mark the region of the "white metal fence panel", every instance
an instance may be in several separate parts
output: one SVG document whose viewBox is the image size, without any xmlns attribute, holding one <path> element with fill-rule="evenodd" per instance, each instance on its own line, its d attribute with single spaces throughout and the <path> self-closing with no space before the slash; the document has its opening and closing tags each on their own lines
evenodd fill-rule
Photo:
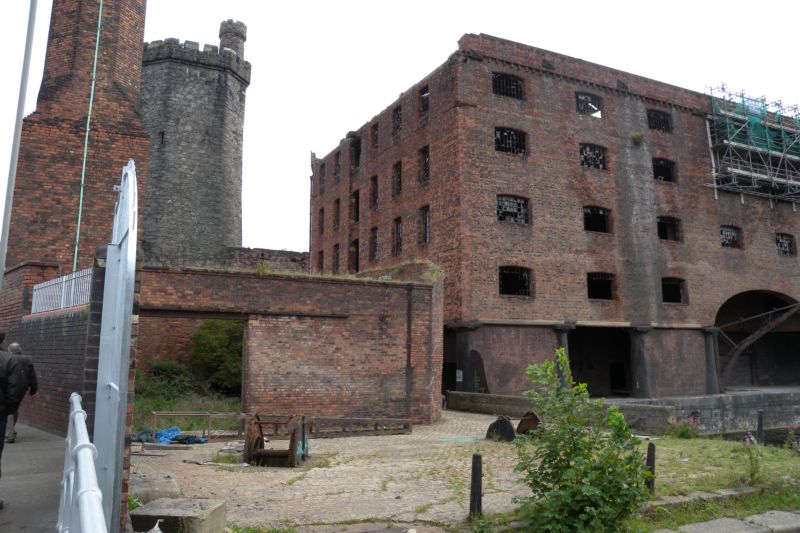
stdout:
<svg viewBox="0 0 800 533">
<path fill-rule="evenodd" d="M 61 485 L 61 494 L 57 527 L 58 533 L 108 533 L 107 524 L 103 511 L 103 496 L 98 486 L 95 462 L 97 451 L 89 439 L 86 424 L 86 413 L 82 408 L 80 395 L 73 392 L 69 399 L 71 405 L 68 434 L 66 439 L 64 469 Z"/>
<path fill-rule="evenodd" d="M 103 505 L 108 529 L 115 532 L 120 519 L 120 508 L 123 455 L 129 367 L 137 236 L 137 218 L 138 204 L 135 165 L 131 159 L 123 169 L 115 215 L 112 240 L 107 249 L 106 267 L 100 341 L 94 429 L 94 440 L 98 453 L 96 464 L 99 476 L 98 482 L 103 494 Z"/>
<path fill-rule="evenodd" d="M 89 302 L 92 269 L 88 268 L 58 278 L 34 285 L 32 297 L 32 313 L 37 313 L 60 309 L 85 304 Z"/>
</svg>

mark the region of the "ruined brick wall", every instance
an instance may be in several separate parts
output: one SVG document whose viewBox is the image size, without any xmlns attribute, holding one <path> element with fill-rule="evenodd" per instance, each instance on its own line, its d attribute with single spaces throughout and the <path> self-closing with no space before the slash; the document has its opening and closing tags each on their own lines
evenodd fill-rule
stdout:
<svg viewBox="0 0 800 533">
<path fill-rule="evenodd" d="M 226 21 L 220 27 L 221 46 L 207 45 L 201 51 L 197 42 L 169 39 L 147 43 L 144 49 L 142 79 L 142 112 L 145 128 L 151 140 L 149 158 L 150 185 L 147 191 L 143 245 L 146 263 L 153 265 L 217 265 L 228 259 L 227 248 L 241 246 L 242 147 L 246 89 L 249 84 L 251 67 L 244 59 L 243 44 L 246 37 L 246 26 L 240 22 Z"/>
<path fill-rule="evenodd" d="M 268 270 L 279 272 L 308 272 L 309 252 L 298 252 L 283 250 L 274 250 L 259 248 L 231 248 L 229 251 L 231 265 L 249 268 L 261 268 Z"/>
<path fill-rule="evenodd" d="M 439 417 L 442 355 L 441 336 L 441 288 L 437 286 L 301 276 L 263 275 L 233 272 L 145 268 L 140 272 L 141 288 L 138 357 L 142 360 L 159 350 L 176 352 L 180 335 L 209 317 L 249 321 L 244 360 L 244 409 L 284 413 L 300 413 L 351 416 L 411 417 L 418 422 L 429 422 Z M 165 326 L 173 329 L 172 336 L 163 336 Z M 187 324 L 185 330 L 179 329 L 181 323 Z"/>
</svg>

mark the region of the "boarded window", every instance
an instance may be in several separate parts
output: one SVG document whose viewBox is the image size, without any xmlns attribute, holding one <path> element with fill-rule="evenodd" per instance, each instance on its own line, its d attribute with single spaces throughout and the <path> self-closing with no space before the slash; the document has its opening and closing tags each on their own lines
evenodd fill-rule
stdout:
<svg viewBox="0 0 800 533">
<path fill-rule="evenodd" d="M 520 131 L 508 128 L 496 127 L 495 130 L 495 149 L 498 151 L 514 154 L 520 154 L 524 155 L 526 152 L 525 133 Z"/>
<path fill-rule="evenodd" d="M 676 218 L 665 216 L 659 216 L 657 219 L 657 227 L 658 237 L 663 240 L 680 241 L 681 237 L 680 220 Z"/>
<path fill-rule="evenodd" d="M 601 118 L 602 116 L 603 102 L 601 97 L 589 93 L 575 92 L 576 106 L 576 111 L 580 114 L 591 116 L 597 118 Z"/>
<path fill-rule="evenodd" d="M 334 228 L 338 228 L 340 223 L 340 201 L 338 198 L 334 201 L 333 212 L 333 226 Z"/>
<path fill-rule="evenodd" d="M 492 81 L 493 91 L 494 94 L 519 99 L 523 99 L 523 80 L 517 76 L 501 73 L 493 73 Z"/>
<path fill-rule="evenodd" d="M 372 210 L 378 209 L 379 201 L 378 177 L 374 176 L 370 178 L 370 206 Z"/>
<path fill-rule="evenodd" d="M 683 279 L 666 277 L 662 279 L 662 301 L 666 303 L 686 303 L 685 283 Z"/>
<path fill-rule="evenodd" d="M 348 266 L 349 272 L 359 272 L 359 251 L 360 253 L 359 245 L 359 241 L 360 240 L 356 239 L 351 242 L 349 249 Z"/>
<path fill-rule="evenodd" d="M 610 232 L 610 210 L 601 207 L 593 206 L 586 206 L 583 208 L 584 220 L 584 229 L 587 231 L 603 232 L 607 233 Z"/>
<path fill-rule="evenodd" d="M 659 158 L 652 158 L 654 179 L 669 182 L 675 182 L 676 180 L 675 163 L 670 160 Z"/>
<path fill-rule="evenodd" d="M 402 110 L 401 106 L 397 106 L 392 112 L 392 135 L 399 135 L 402 130 Z"/>
<path fill-rule="evenodd" d="M 499 269 L 499 293 L 504 295 L 525 296 L 531 296 L 532 292 L 532 281 L 531 269 L 517 266 L 501 266 Z"/>
<path fill-rule="evenodd" d="M 393 255 L 399 255 L 402 251 L 402 238 L 403 234 L 402 227 L 402 217 L 394 218 L 393 226 L 392 245 L 392 251 Z"/>
<path fill-rule="evenodd" d="M 529 224 L 529 219 L 528 202 L 527 198 L 507 195 L 497 195 L 497 220 L 502 221 L 511 222 L 519 224 Z"/>
<path fill-rule="evenodd" d="M 589 299 L 595 299 L 610 300 L 614 299 L 614 275 L 609 273 L 599 272 L 589 272 L 587 275 L 587 295 Z"/>
<path fill-rule="evenodd" d="M 378 227 L 374 227 L 370 230 L 369 253 L 369 257 L 370 261 L 376 261 L 378 254 Z"/>
<path fill-rule="evenodd" d="M 426 244 L 430 243 L 431 237 L 430 210 L 430 205 L 425 205 L 420 209 L 419 214 L 419 226 L 420 230 L 419 241 L 422 244 Z"/>
<path fill-rule="evenodd" d="M 332 261 L 331 269 L 333 274 L 339 274 L 340 251 L 339 246 L 337 243 L 333 248 Z"/>
<path fill-rule="evenodd" d="M 421 183 L 425 184 L 428 182 L 430 175 L 430 151 L 428 145 L 419 150 L 419 178 Z"/>
<path fill-rule="evenodd" d="M 776 245 L 778 253 L 783 256 L 792 256 L 796 254 L 796 249 L 793 235 L 782 233 L 777 233 L 776 236 Z"/>
<path fill-rule="evenodd" d="M 392 192 L 392 196 L 395 197 L 400 195 L 402 191 L 402 166 L 401 162 L 396 162 L 393 167 Z"/>
<path fill-rule="evenodd" d="M 648 128 L 661 131 L 665 133 L 669 133 L 672 131 L 671 116 L 665 112 L 657 110 L 647 110 L 648 124 Z"/>
<path fill-rule="evenodd" d="M 722 247 L 741 248 L 741 231 L 738 227 L 727 225 L 722 225 L 720 228 L 720 239 Z"/>
<path fill-rule="evenodd" d="M 418 97 L 419 114 L 421 118 L 427 116 L 429 109 L 429 100 L 430 94 L 429 87 L 426 85 L 419 90 Z"/>
<path fill-rule="evenodd" d="M 581 143 L 579 151 L 581 166 L 590 168 L 603 169 L 607 169 L 606 154 L 606 149 L 603 147 L 595 144 Z"/>
</svg>

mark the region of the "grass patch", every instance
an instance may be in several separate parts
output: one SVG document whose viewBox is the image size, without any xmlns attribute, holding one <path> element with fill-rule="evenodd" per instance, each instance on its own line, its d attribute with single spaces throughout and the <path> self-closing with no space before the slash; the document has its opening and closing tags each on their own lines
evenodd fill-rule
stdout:
<svg viewBox="0 0 800 533">
<path fill-rule="evenodd" d="M 211 458 L 211 462 L 223 464 L 239 464 L 243 462 L 243 458 L 242 454 L 230 453 L 223 453 L 219 452 Z"/>
<path fill-rule="evenodd" d="M 201 394 L 193 392 L 177 398 L 167 398 L 136 394 L 134 401 L 134 428 L 138 431 L 152 426 L 152 411 L 203 411 L 239 413 L 241 409 L 241 400 L 237 397 L 230 397 L 215 393 Z M 158 430 L 175 424 L 183 431 L 203 430 L 206 426 L 206 420 L 198 417 L 178 417 L 164 418 L 160 417 L 158 421 Z M 212 429 L 217 430 L 221 429 L 234 430 L 238 428 L 239 421 L 232 419 L 212 419 Z"/>
<path fill-rule="evenodd" d="M 297 533 L 296 529 L 292 527 L 284 528 L 281 527 L 277 528 L 270 528 L 264 529 L 256 527 L 240 527 L 233 524 L 228 524 L 228 529 L 230 529 L 232 533 Z"/>
</svg>

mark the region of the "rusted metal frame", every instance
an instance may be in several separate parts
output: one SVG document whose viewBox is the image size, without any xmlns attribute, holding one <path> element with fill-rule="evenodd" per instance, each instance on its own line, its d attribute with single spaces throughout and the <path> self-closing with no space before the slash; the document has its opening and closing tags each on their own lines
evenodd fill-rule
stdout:
<svg viewBox="0 0 800 533">
<path fill-rule="evenodd" d="M 773 315 L 778 312 L 790 309 L 796 307 L 800 306 L 800 303 L 795 303 L 761 313 L 744 318 L 737 321 L 718 326 L 721 329 L 727 328 L 747 322 L 765 316 L 769 315 Z"/>
</svg>

